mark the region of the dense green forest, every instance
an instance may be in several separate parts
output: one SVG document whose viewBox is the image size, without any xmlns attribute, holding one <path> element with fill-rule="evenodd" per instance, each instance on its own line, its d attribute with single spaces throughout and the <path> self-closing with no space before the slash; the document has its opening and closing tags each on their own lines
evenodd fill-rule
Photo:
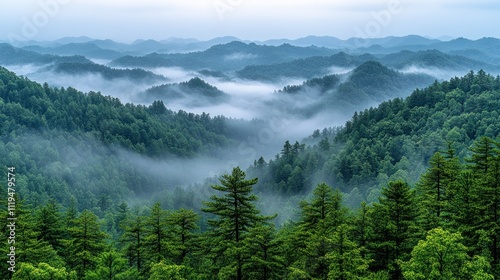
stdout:
<svg viewBox="0 0 500 280">
<path fill-rule="evenodd" d="M 146 197 L 167 187 L 172 190 L 185 183 L 155 176 L 149 171 L 154 169 L 155 160 L 150 161 L 153 167 L 144 168 L 135 163 L 144 159 L 137 156 L 127 156 L 130 152 L 155 159 L 168 157 L 185 158 L 210 154 L 216 156 L 224 149 L 233 145 L 234 138 L 227 126 L 227 119 L 221 116 L 211 117 L 207 114 L 196 115 L 182 111 L 173 112 L 165 108 L 164 102 L 158 101 L 149 106 L 122 104 L 118 99 L 92 92 L 85 94 L 71 88 L 50 88 L 47 84 L 41 85 L 17 76 L 1 67 L 0 73 L 0 161 L 2 166 L 15 165 L 18 171 L 18 181 L 26 183 L 19 186 L 19 192 L 30 203 L 36 205 L 45 203 L 52 197 L 67 207 L 73 198 L 80 209 L 97 209 L 100 214 L 121 200 Z M 179 189 L 178 191 L 162 195 L 162 201 L 167 205 L 175 205 L 183 201 L 181 197 L 193 194 Z M 172 195 L 178 198 L 172 200 Z"/>
<path fill-rule="evenodd" d="M 278 228 L 272 222 L 275 216 L 263 216 L 255 205 L 258 197 L 253 194 L 253 186 L 258 182 L 258 178 L 249 179 L 240 168 L 234 168 L 231 173 L 220 177 L 219 184 L 210 186 L 214 192 L 201 209 L 164 210 L 160 204 L 130 208 L 125 202 L 110 210 L 101 220 L 90 210 L 78 212 L 74 205 L 63 210 L 54 200 L 39 206 L 27 205 L 13 193 L 15 212 L 8 212 L 5 206 L 1 209 L 4 220 L 10 216 L 16 216 L 15 226 L 4 226 L 5 238 L 15 239 L 12 247 L 3 247 L 2 277 L 16 279 L 283 279 L 492 279 L 499 274 L 500 235 L 496 229 L 500 226 L 498 215 L 500 208 L 500 143 L 488 137 L 481 137 L 470 146 L 471 154 L 463 164 L 452 148 L 433 154 L 429 167 L 416 185 L 412 187 L 402 180 L 391 181 L 383 188 L 376 202 L 369 204 L 363 202 L 357 210 L 351 211 L 345 206 L 341 192 L 323 183 L 318 184 L 309 198 L 299 203 L 299 218 Z M 8 169 L 10 186 L 14 188 L 16 170 Z"/>
<path fill-rule="evenodd" d="M 402 180 L 415 184 L 425 169 L 429 160 L 434 153 L 443 149 L 449 141 L 462 159 L 470 154 L 468 147 L 481 136 L 498 137 L 500 133 L 498 106 L 500 102 L 500 78 L 491 76 L 480 70 L 477 74 L 471 72 L 465 76 L 440 83 L 436 82 L 425 89 L 418 89 L 405 99 L 399 98 L 384 102 L 376 108 L 370 108 L 355 114 L 342 129 L 327 129 L 315 132 L 310 138 L 310 145 L 304 146 L 298 143 L 285 143 L 281 152 L 274 159 L 259 159 L 249 171 L 251 175 L 259 178 L 258 190 L 277 192 L 288 194 L 308 193 L 311 187 L 320 182 L 325 182 L 348 194 L 346 198 L 350 206 L 355 207 L 361 201 L 375 201 L 380 194 L 380 189 L 390 181 Z"/>
<path fill-rule="evenodd" d="M 2 136 L 14 136 L 23 132 L 35 130 L 41 131 L 48 130 L 59 130 L 72 133 L 91 134 L 104 143 L 111 144 L 117 144 L 138 152 L 153 156 L 159 156 L 170 154 L 182 156 L 191 155 L 202 150 L 210 150 L 214 145 L 220 145 L 229 140 L 224 135 L 223 117 L 210 118 L 207 114 L 197 115 L 180 111 L 176 113 L 166 109 L 164 104 L 160 100 L 147 107 L 139 105 L 123 104 L 116 98 L 104 96 L 99 93 L 91 92 L 84 94 L 72 88 L 50 88 L 46 83 L 42 86 L 27 79 L 17 76 L 4 68 L 0 68 L 0 96 L 2 105 L 0 115 L 2 122 Z"/>
<path fill-rule="evenodd" d="M 2 277 L 16 279 L 425 279 L 494 279 L 500 277 L 500 218 L 500 131 L 498 108 L 500 101 L 500 79 L 481 71 L 416 90 L 407 98 L 398 98 L 357 113 L 343 127 L 318 130 L 302 142 L 285 142 L 282 151 L 271 159 L 258 158 L 245 172 L 238 167 L 206 184 L 173 188 L 174 183 L 149 176 L 121 156 L 126 151 L 157 159 L 167 156 L 187 158 L 206 153 L 219 153 L 241 135 L 233 135 L 226 118 L 171 111 L 159 100 L 149 106 L 122 104 L 118 99 L 91 92 L 85 94 L 72 88 L 55 88 L 34 83 L 0 67 L 0 161 L 3 169 L 1 185 L 5 195 L 1 212 L 5 244 L 2 248 Z M 350 81 L 381 86 L 391 84 L 393 71 L 382 69 L 383 79 L 351 75 Z M 341 86 L 333 76 L 304 83 Z M 285 208 L 287 220 L 273 214 L 275 208 Z M 368 62 L 362 69 L 381 69 L 379 62 Z M 152 199 L 140 197 L 155 192 L 159 195 Z"/>
</svg>

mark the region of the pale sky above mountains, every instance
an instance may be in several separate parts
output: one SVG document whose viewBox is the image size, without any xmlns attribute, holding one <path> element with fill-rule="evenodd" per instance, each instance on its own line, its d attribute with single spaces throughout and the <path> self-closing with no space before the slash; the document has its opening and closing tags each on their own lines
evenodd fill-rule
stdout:
<svg viewBox="0 0 500 280">
<path fill-rule="evenodd" d="M 68 36 L 87 36 L 99 39 L 111 39 L 124 42 L 130 42 L 136 39 L 166 39 L 170 37 L 195 38 L 203 40 L 229 35 L 250 40 L 263 40 L 275 38 L 287 38 L 292 39 L 310 35 L 333 36 L 345 39 L 352 37 L 364 37 L 370 38 L 413 34 L 438 38 L 442 36 L 461 37 L 476 39 L 483 37 L 500 37 L 499 22 L 500 2 L 493 0 L 478 0 L 474 1 L 458 0 L 355 0 L 348 1 L 330 0 L 138 0 L 24 0 L 22 1 L 1 1 L 0 6 L 0 40 L 52 40 Z"/>
</svg>

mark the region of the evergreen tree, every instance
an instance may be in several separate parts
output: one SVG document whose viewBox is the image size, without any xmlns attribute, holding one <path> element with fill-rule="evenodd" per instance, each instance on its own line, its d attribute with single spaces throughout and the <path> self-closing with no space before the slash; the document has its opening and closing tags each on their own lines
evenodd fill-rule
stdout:
<svg viewBox="0 0 500 280">
<path fill-rule="evenodd" d="M 326 225 L 333 229 L 341 224 L 345 221 L 347 210 L 342 204 L 342 197 L 340 191 L 334 190 L 324 183 L 320 183 L 314 190 L 311 202 L 303 201 L 299 204 L 302 210 L 302 215 L 301 226 L 307 230 L 311 230 L 315 228 L 317 224 L 321 221 Z"/>
<path fill-rule="evenodd" d="M 287 163 L 291 163 L 290 162 L 292 158 L 292 146 L 289 141 L 290 140 L 287 140 L 284 145 L 282 150 L 281 151 L 281 156 L 285 159 Z"/>
<path fill-rule="evenodd" d="M 374 204 L 370 216 L 370 229 L 371 235 L 369 239 L 368 248 L 372 259 L 374 260 L 372 264 L 372 269 L 376 271 L 381 270 L 389 270 L 392 279 L 401 279 L 401 272 L 398 262 L 407 260 L 412 249 L 416 242 L 414 236 L 417 211 L 413 193 L 408 185 L 400 180 L 395 182 L 390 182 L 386 188 L 382 189 L 382 197 L 379 198 L 379 203 Z"/>
<path fill-rule="evenodd" d="M 491 139 L 487 137 L 483 137 L 476 141 L 471 149 L 473 153 L 470 159 L 468 160 L 476 182 L 476 186 L 474 189 L 474 210 L 477 214 L 475 226 L 478 233 L 480 229 L 486 233 L 490 241 L 489 248 L 492 265 L 493 270 L 495 274 L 500 273 L 499 263 L 500 261 L 500 158 L 495 147 L 495 142 Z"/>
<path fill-rule="evenodd" d="M 50 200 L 44 207 L 37 212 L 37 218 L 36 223 L 39 234 L 38 239 L 40 239 L 48 242 L 56 251 L 61 252 L 63 248 L 62 241 L 64 237 L 64 224 L 59 207 L 55 200 Z"/>
<path fill-rule="evenodd" d="M 75 197 L 72 196 L 70 199 L 70 204 L 64 215 L 64 222 L 66 226 L 68 229 L 74 227 L 75 225 L 74 223 L 78 215 L 78 211 L 77 204 Z M 69 235 L 66 236 L 69 238 Z"/>
<path fill-rule="evenodd" d="M 470 159 L 466 160 L 470 163 L 470 167 L 474 172 L 476 174 L 483 174 L 483 175 L 487 174 L 491 166 L 491 163 L 495 155 L 494 150 L 494 141 L 488 137 L 484 136 L 478 139 L 480 140 L 475 141 L 473 145 L 470 149 L 473 153 Z"/>
<path fill-rule="evenodd" d="M 349 239 L 350 229 L 346 224 L 342 224 L 337 229 L 333 235 L 332 240 L 332 248 L 331 252 L 327 254 L 328 261 L 330 262 L 328 277 L 329 280 L 337 280 L 360 279 L 367 274 L 369 262 L 364 259 L 361 254 L 361 248 L 354 242 Z"/>
<path fill-rule="evenodd" d="M 352 225 L 353 229 L 352 233 L 353 237 L 353 241 L 357 243 L 360 248 L 361 256 L 364 258 L 366 255 L 366 248 L 368 240 L 369 233 L 369 213 L 371 208 L 368 206 L 366 202 L 362 202 L 360 207 L 357 212 L 352 221 Z"/>
<path fill-rule="evenodd" d="M 302 266 L 298 267 L 307 273 L 307 275 L 313 279 L 319 279 L 326 280 L 328 277 L 331 262 L 328 256 L 332 251 L 334 246 L 332 238 L 333 231 L 324 224 L 324 221 L 320 221 L 316 229 L 311 231 L 305 241 L 304 239 L 305 247 L 298 251 L 303 255 L 301 264 Z"/>
<path fill-rule="evenodd" d="M 166 211 L 161 208 L 160 203 L 155 203 L 151 209 L 150 213 L 146 220 L 146 233 L 144 246 L 148 261 L 156 263 L 166 258 L 167 248 L 167 242 L 168 238 L 166 228 Z"/>
<path fill-rule="evenodd" d="M 256 184 L 258 179 L 256 178 L 248 180 L 245 179 L 246 174 L 238 166 L 232 170 L 232 173 L 223 175 L 219 180 L 222 185 L 215 185 L 211 186 L 214 190 L 222 192 L 224 196 L 218 196 L 214 195 L 210 197 L 211 201 L 205 202 L 206 208 L 201 209 L 204 212 L 216 215 L 214 219 L 209 219 L 208 223 L 211 227 L 210 235 L 212 248 L 210 248 L 210 253 L 215 260 L 214 266 L 219 269 L 219 273 L 232 275 L 238 280 L 242 280 L 243 276 L 242 272 L 243 264 L 241 253 L 242 242 L 245 238 L 245 234 L 252 228 L 272 217 L 265 217 L 260 215 L 260 211 L 256 209 L 254 203 L 258 198 L 252 194 L 252 186 Z"/>
<path fill-rule="evenodd" d="M 310 202 L 303 201 L 299 204 L 302 210 L 298 234 L 299 246 L 302 257 L 299 268 L 306 272 L 313 278 L 324 279 L 328 278 L 329 268 L 329 263 L 327 255 L 330 253 L 334 245 L 331 236 L 346 219 L 347 210 L 342 204 L 342 198 L 341 194 L 338 190 L 334 190 L 326 184 L 321 183 L 313 190 L 313 197 Z"/>
<path fill-rule="evenodd" d="M 38 238 L 40 234 L 37 228 L 36 216 L 34 214 L 34 210 L 25 205 L 24 201 L 16 193 L 12 198 L 15 202 L 15 209 L 8 211 L 7 205 L 1 205 L 0 219 L 5 222 L 2 226 L 3 235 L 5 238 L 5 246 L 0 248 L 2 254 L 0 258 L 2 264 L 0 274 L 3 279 L 9 279 L 12 275 L 12 271 L 8 270 L 10 258 L 7 254 L 12 254 L 11 247 L 15 247 L 14 251 L 16 264 L 15 269 L 19 269 L 19 264 L 24 263 L 36 264 L 44 262 L 51 267 L 58 268 L 64 267 L 65 263 L 62 259 L 48 242 Z M 14 238 L 9 240 L 13 233 L 15 233 Z M 3 204 L 8 200 L 2 200 Z M 14 217 L 16 220 L 9 220 Z"/>
<path fill-rule="evenodd" d="M 477 241 L 476 229 L 477 209 L 475 206 L 475 190 L 477 183 L 471 171 L 466 170 L 461 172 L 457 181 L 457 183 L 451 192 L 451 198 L 449 204 L 449 213 L 451 213 L 449 228 L 457 232 L 461 232 L 464 239 L 464 244 L 473 251 Z"/>
<path fill-rule="evenodd" d="M 329 141 L 327 137 L 326 137 L 319 142 L 319 146 L 322 151 L 326 152 L 330 150 L 330 145 Z"/>
<path fill-rule="evenodd" d="M 442 216 L 443 210 L 448 208 L 447 204 L 448 179 L 447 181 L 448 174 L 445 157 L 440 152 L 436 152 L 431 158 L 429 162 L 430 166 L 425 174 L 422 176 L 417 188 L 419 192 L 418 194 L 420 203 L 422 210 L 420 221 L 421 225 L 421 229 L 425 232 L 429 230 L 443 225 Z"/>
<path fill-rule="evenodd" d="M 123 202 L 116 206 L 116 210 L 115 219 L 114 221 L 117 228 L 117 235 L 119 236 L 123 234 L 123 228 L 122 224 L 128 217 L 130 209 L 129 208 L 127 204 L 128 203 Z"/>
<path fill-rule="evenodd" d="M 66 248 L 67 246 L 67 261 L 72 268 L 76 270 L 79 277 L 81 278 L 85 277 L 86 273 L 91 270 L 94 269 L 97 262 L 97 257 L 106 249 L 105 242 L 106 234 L 101 231 L 97 216 L 88 210 L 84 210 L 74 221 L 75 226 L 69 229 L 71 239 L 67 241 Z"/>
<path fill-rule="evenodd" d="M 243 266 L 243 271 L 244 279 L 260 279 L 264 280 L 277 279 L 275 280 L 282 279 L 284 274 L 284 260 L 281 249 L 282 244 L 281 240 L 277 239 L 274 225 L 262 225 L 250 229 L 248 236 L 244 241 L 243 256 L 245 263 Z"/>
<path fill-rule="evenodd" d="M 127 257 L 129 261 L 129 266 L 135 266 L 138 271 L 142 271 L 144 263 L 144 251 L 146 230 L 146 226 L 144 220 L 146 218 L 138 214 L 133 215 L 123 222 L 123 228 L 124 232 L 120 239 L 123 245 L 124 243 L 124 248 Z"/>
<path fill-rule="evenodd" d="M 193 232 L 198 228 L 197 223 L 200 217 L 192 210 L 180 209 L 173 212 L 167 216 L 166 223 L 168 225 L 169 249 L 172 260 L 177 264 L 182 264 L 187 256 L 196 249 L 197 246 L 196 241 L 197 235 Z"/>
</svg>

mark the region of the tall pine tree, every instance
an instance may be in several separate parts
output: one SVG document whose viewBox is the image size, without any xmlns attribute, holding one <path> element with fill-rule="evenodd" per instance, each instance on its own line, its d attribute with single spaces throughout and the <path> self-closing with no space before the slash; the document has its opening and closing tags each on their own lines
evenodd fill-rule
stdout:
<svg viewBox="0 0 500 280">
<path fill-rule="evenodd" d="M 369 239 L 368 249 L 373 260 L 372 267 L 375 271 L 382 270 L 388 270 L 391 275 L 391 279 L 402 279 L 401 270 L 399 266 L 399 262 L 408 260 L 411 250 L 416 243 L 415 236 L 415 226 L 417 214 L 414 193 L 407 184 L 401 181 L 390 182 L 386 188 L 382 189 L 382 197 L 379 198 L 379 203 L 374 204 L 370 217 L 370 227 L 371 235 Z"/>
<path fill-rule="evenodd" d="M 206 208 L 201 209 L 203 212 L 214 214 L 215 218 L 207 220 L 211 228 L 209 235 L 211 247 L 209 252 L 212 256 L 214 261 L 214 267 L 218 270 L 217 274 L 233 275 L 231 276 L 238 280 L 243 280 L 243 260 L 241 252 L 242 248 L 242 244 L 249 230 L 270 218 L 260 215 L 260 211 L 256 209 L 254 203 L 259 198 L 252 194 L 252 186 L 256 184 L 259 179 L 255 178 L 249 180 L 245 179 L 246 174 L 238 166 L 232 170 L 232 173 L 223 175 L 219 180 L 222 185 L 216 185 L 210 186 L 215 190 L 223 193 L 222 196 L 213 195 L 210 197 L 211 201 L 205 202 Z"/>
</svg>

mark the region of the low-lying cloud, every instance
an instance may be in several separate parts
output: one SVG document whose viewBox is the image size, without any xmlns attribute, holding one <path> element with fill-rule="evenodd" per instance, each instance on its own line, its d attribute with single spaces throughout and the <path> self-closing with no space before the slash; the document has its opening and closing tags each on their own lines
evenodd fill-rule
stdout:
<svg viewBox="0 0 500 280">
<path fill-rule="evenodd" d="M 462 71 L 454 69 L 447 69 L 432 67 L 424 67 L 415 65 L 411 65 L 404 68 L 400 70 L 397 70 L 405 74 L 426 74 L 436 78 L 436 79 L 441 80 L 449 80 L 450 78 L 463 76 L 469 72 L 471 70 L 462 70 Z"/>
</svg>

